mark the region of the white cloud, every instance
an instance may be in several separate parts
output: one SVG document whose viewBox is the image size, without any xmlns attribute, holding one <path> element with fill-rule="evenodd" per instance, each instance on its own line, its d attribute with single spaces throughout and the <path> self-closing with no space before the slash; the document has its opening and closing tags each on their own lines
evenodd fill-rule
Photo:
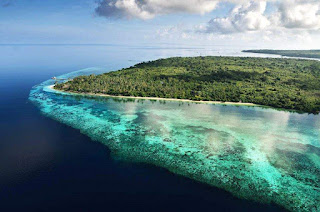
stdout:
<svg viewBox="0 0 320 212">
<path fill-rule="evenodd" d="M 144 20 L 151 19 L 159 15 L 179 13 L 200 14 L 202 15 L 213 11 L 218 8 L 218 4 L 224 2 L 229 2 L 234 4 L 233 10 L 225 17 L 217 17 L 210 20 L 207 26 L 207 32 L 233 33 L 238 32 L 263 30 L 269 27 L 299 28 L 304 29 L 320 29 L 320 0 L 101 0 L 98 4 L 95 10 L 96 14 L 109 18 L 126 18 L 130 19 L 134 18 Z M 266 15 L 266 8 L 268 4 L 274 4 L 276 11 L 270 14 Z"/>
<path fill-rule="evenodd" d="M 226 34 L 244 32 L 278 30 L 278 31 L 286 29 L 310 31 L 311 30 L 320 30 L 320 0 L 279 0 L 275 1 L 269 0 L 251 0 L 249 1 L 242 1 L 242 3 L 235 4 L 233 10 L 225 17 L 217 17 L 212 19 L 205 25 L 198 27 L 197 31 L 208 33 L 217 33 Z M 266 11 L 268 4 L 272 4 L 276 9 L 272 12 L 267 14 Z"/>
<path fill-rule="evenodd" d="M 154 18 L 155 16 L 159 15 L 175 13 L 180 13 L 203 14 L 208 13 L 214 10 L 220 0 L 104 0 L 99 3 L 96 9 L 96 13 L 101 16 L 108 17 L 115 17 L 124 18 L 122 17 L 131 18 L 136 18 L 145 20 Z"/>
<path fill-rule="evenodd" d="M 278 18 L 277 23 L 279 25 L 288 28 L 314 29 L 320 29 L 320 0 L 284 0 L 279 3 L 279 9 L 276 18 Z"/>
<path fill-rule="evenodd" d="M 235 6 L 228 16 L 223 18 L 215 18 L 210 20 L 205 30 L 205 32 L 213 33 L 217 32 L 218 33 L 230 33 L 250 31 L 255 31 L 259 30 L 264 29 L 270 25 L 270 21 L 268 19 L 264 14 L 266 9 L 266 5 L 267 5 L 266 1 L 250 1 L 240 5 Z"/>
<path fill-rule="evenodd" d="M 233 7 L 227 15 L 218 17 L 214 17 L 206 23 L 193 27 L 186 23 L 182 23 L 178 26 L 169 26 L 160 28 L 154 34 L 159 39 L 163 40 L 167 39 L 176 40 L 211 40 L 217 42 L 223 40 L 241 40 L 251 42 L 276 43 L 279 45 L 295 39 L 295 43 L 300 43 L 305 45 L 312 40 L 316 40 L 319 44 L 320 22 L 320 0 L 101 0 L 96 9 L 96 13 L 100 16 L 111 18 L 141 19 L 144 20 L 151 19 L 157 16 L 162 15 L 179 13 L 194 14 L 208 14 L 215 10 L 221 10 L 224 8 L 221 3 L 229 2 Z"/>
</svg>

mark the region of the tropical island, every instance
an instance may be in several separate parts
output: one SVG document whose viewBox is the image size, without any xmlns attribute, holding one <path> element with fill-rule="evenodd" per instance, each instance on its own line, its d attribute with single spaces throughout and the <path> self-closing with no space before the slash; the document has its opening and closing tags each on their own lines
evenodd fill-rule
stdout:
<svg viewBox="0 0 320 212">
<path fill-rule="evenodd" d="M 54 89 L 77 93 L 88 94 L 140 97 L 152 97 L 182 99 L 201 101 L 211 101 L 251 103 L 285 109 L 295 110 L 310 113 L 319 113 L 320 109 L 320 62 L 308 60 L 265 58 L 231 57 L 216 57 L 209 56 L 205 57 L 177 57 L 140 63 L 128 68 L 123 69 L 98 75 L 80 76 L 66 82 L 55 84 Z"/>
<path fill-rule="evenodd" d="M 311 58 L 320 59 L 320 50 L 275 50 L 265 49 L 262 49 L 258 50 L 244 50 L 241 52 L 252 53 L 271 54 L 284 56 L 291 57 Z"/>
</svg>

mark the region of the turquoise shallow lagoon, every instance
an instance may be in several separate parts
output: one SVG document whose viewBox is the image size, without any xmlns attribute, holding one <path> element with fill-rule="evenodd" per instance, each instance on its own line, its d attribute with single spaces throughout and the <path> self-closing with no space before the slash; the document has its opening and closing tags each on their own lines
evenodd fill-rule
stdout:
<svg viewBox="0 0 320 212">
<path fill-rule="evenodd" d="M 226 190 L 238 197 L 266 203 L 272 202 L 294 211 L 320 211 L 320 115 L 301 114 L 267 108 L 242 106 L 201 104 L 182 102 L 141 100 L 98 97 L 89 97 L 66 94 L 49 89 L 48 85 L 54 84 L 51 79 L 36 86 L 31 90 L 29 99 L 40 108 L 43 114 L 56 120 L 80 130 L 94 140 L 105 144 L 112 152 L 115 159 L 147 163 L 166 168 L 173 172 Z M 107 70 L 92 68 L 60 76 L 60 78 L 71 78 L 78 75 L 104 72 Z"/>
</svg>

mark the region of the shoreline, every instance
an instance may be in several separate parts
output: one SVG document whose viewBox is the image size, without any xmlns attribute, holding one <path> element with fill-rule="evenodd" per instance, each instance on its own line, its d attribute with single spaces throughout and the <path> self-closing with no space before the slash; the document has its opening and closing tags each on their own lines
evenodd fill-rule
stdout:
<svg viewBox="0 0 320 212">
<path fill-rule="evenodd" d="M 290 59 L 303 60 L 320 61 L 320 58 L 319 57 L 315 57 L 299 56 L 293 56 L 277 53 L 273 53 L 259 52 L 255 52 L 255 50 L 243 50 L 240 52 L 246 53 L 262 55 L 269 55 L 267 56 L 274 55 L 275 55 L 280 57 L 276 59 L 279 59 L 281 56 L 281 59 Z"/>
<path fill-rule="evenodd" d="M 58 90 L 54 88 L 54 85 L 50 85 L 49 88 L 55 91 L 64 92 L 70 94 L 82 95 L 87 96 L 94 96 L 105 97 L 118 98 L 137 99 L 151 100 L 168 101 L 173 101 L 188 102 L 193 103 L 212 104 L 228 105 L 243 106 L 247 106 L 264 107 L 268 107 L 266 106 L 260 105 L 252 103 L 232 102 L 211 101 L 201 101 L 197 100 L 181 99 L 170 98 L 152 97 L 146 97 L 126 96 L 119 96 L 106 94 L 86 93 L 72 92 L 68 91 L 64 91 Z"/>
</svg>

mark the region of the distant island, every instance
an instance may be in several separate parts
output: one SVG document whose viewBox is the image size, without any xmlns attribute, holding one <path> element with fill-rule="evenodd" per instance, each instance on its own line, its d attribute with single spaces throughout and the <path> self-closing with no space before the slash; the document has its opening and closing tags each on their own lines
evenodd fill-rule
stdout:
<svg viewBox="0 0 320 212">
<path fill-rule="evenodd" d="M 315 58 L 320 59 L 320 50 L 276 50 L 263 49 L 259 50 L 243 50 L 242 52 L 250 53 L 254 53 L 271 54 L 279 55 L 283 56 L 292 57 L 311 58 Z"/>
<path fill-rule="evenodd" d="M 320 62 L 309 60 L 281 59 L 267 58 L 223 57 L 178 57 L 140 63 L 128 68 L 99 75 L 79 76 L 70 81 L 56 84 L 54 88 L 60 90 L 77 93 L 99 95 L 104 94 L 116 96 L 147 97 L 152 97 L 182 99 L 201 101 L 215 101 L 243 103 L 251 103 L 279 108 L 289 109 L 311 113 L 319 113 L 320 109 Z"/>
</svg>

